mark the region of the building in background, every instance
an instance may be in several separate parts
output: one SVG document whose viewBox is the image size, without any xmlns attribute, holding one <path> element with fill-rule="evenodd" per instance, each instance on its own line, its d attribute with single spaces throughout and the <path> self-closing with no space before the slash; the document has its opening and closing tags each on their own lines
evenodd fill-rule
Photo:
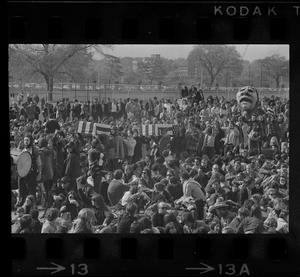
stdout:
<svg viewBox="0 0 300 277">
<path fill-rule="evenodd" d="M 160 57 L 160 54 L 151 54 L 151 58 L 156 59 L 160 59 L 161 55 Z"/>
</svg>

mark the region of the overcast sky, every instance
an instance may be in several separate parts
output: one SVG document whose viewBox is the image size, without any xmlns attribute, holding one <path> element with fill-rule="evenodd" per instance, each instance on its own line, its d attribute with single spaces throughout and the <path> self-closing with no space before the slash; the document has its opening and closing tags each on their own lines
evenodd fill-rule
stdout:
<svg viewBox="0 0 300 277">
<path fill-rule="evenodd" d="M 189 52 L 193 49 L 194 45 L 115 45 L 113 51 L 108 51 L 107 53 L 121 58 L 126 57 L 144 57 L 151 56 L 151 54 L 160 54 L 162 57 L 170 59 L 183 58 L 187 58 Z M 246 44 L 241 45 L 235 45 L 239 53 L 243 56 L 244 52 L 245 52 L 243 59 L 251 62 L 256 59 L 260 59 L 274 54 L 278 54 L 285 57 L 289 60 L 289 45 L 259 45 L 249 44 L 247 49 L 245 53 Z"/>
</svg>

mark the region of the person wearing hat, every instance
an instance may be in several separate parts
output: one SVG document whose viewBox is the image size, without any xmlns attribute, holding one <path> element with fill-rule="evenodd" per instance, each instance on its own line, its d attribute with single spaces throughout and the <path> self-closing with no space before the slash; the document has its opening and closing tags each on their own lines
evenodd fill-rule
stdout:
<svg viewBox="0 0 300 277">
<path fill-rule="evenodd" d="M 220 232 L 222 228 L 228 226 L 235 217 L 235 214 L 229 211 L 229 204 L 225 202 L 224 203 L 224 198 L 220 197 L 219 197 L 214 205 L 210 206 L 208 212 L 213 214 L 214 218 L 214 220 L 216 220 L 219 222 L 220 226 Z"/>
<path fill-rule="evenodd" d="M 64 162 L 64 176 L 69 177 L 70 181 L 70 189 L 75 190 L 76 190 L 76 179 L 80 176 L 82 175 L 82 170 L 80 162 L 80 158 L 79 154 L 76 149 L 76 145 L 74 141 L 70 141 L 66 146 L 67 152 L 68 154 Z"/>
</svg>

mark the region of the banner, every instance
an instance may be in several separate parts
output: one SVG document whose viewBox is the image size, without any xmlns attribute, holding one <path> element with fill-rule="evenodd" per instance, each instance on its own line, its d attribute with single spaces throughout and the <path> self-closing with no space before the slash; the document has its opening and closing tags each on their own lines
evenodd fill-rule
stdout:
<svg viewBox="0 0 300 277">
<path fill-rule="evenodd" d="M 83 121 L 79 121 L 78 123 L 77 132 L 83 134 L 91 134 L 94 136 L 98 136 L 96 135 L 103 134 L 110 135 L 111 127 L 110 125 L 105 124 L 95 123 Z M 157 136 L 162 134 L 162 130 L 167 129 L 167 134 L 168 134 L 172 136 L 173 134 L 173 125 L 171 124 L 150 124 L 148 125 L 143 125 L 139 126 L 140 133 L 144 136 Z"/>
</svg>

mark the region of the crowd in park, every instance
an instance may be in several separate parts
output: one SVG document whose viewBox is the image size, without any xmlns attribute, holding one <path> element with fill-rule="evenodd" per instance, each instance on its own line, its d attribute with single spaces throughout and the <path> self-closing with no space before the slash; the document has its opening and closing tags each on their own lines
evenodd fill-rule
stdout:
<svg viewBox="0 0 300 277">
<path fill-rule="evenodd" d="M 52 104 L 39 97 L 20 94 L 10 105 L 10 151 L 25 151 L 30 152 L 32 163 L 29 173 L 24 177 L 19 176 L 14 161 L 11 157 L 11 191 L 12 233 L 168 233 L 172 234 L 181 233 L 222 234 L 233 233 L 250 234 L 254 233 L 277 234 L 289 232 L 289 100 L 274 96 L 258 99 L 258 93 L 255 113 L 244 114 L 238 100 L 231 100 L 203 93 L 202 88 L 183 88 L 179 99 L 150 99 L 146 100 L 132 99 L 96 99 L 82 103 L 76 100 L 64 99 Z M 109 132 L 96 135 L 78 132 L 78 122 L 102 123 L 110 126 Z M 145 135 L 141 130 L 141 125 L 151 126 L 157 124 L 172 125 L 172 129 L 161 128 L 158 133 Z M 248 95 L 256 89 L 247 87 L 240 90 Z"/>
</svg>

